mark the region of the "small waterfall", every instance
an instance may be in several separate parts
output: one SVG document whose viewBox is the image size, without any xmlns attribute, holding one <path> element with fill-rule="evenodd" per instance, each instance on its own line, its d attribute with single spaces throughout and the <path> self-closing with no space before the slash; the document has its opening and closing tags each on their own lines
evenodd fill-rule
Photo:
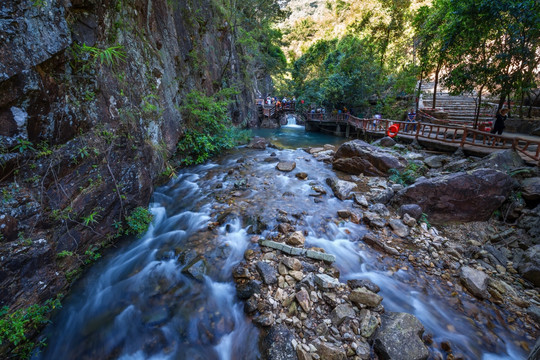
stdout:
<svg viewBox="0 0 540 360">
<path fill-rule="evenodd" d="M 298 125 L 296 121 L 296 116 L 295 116 L 291 114 L 286 114 L 287 124 L 282 127 L 293 128 L 303 128 L 303 126 L 302 125 Z"/>
</svg>

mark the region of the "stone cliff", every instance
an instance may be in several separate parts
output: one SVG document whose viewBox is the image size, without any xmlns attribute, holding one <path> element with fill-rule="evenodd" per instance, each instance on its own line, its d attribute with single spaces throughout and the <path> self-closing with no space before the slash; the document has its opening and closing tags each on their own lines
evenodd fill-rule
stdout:
<svg viewBox="0 0 540 360">
<path fill-rule="evenodd" d="M 244 126 L 256 119 L 253 90 L 258 84 L 248 74 L 262 72 L 253 70 L 256 63 L 235 39 L 235 29 L 215 1 L 139 0 L 9 0 L 0 5 L 0 186 L 2 198 L 0 210 L 0 304 L 13 310 L 54 297 L 69 286 L 84 265 L 92 262 L 103 248 L 113 244 L 123 233 L 118 230 L 137 206 L 146 207 L 159 176 L 167 167 L 167 160 L 173 155 L 184 128 L 182 116 L 178 109 L 187 93 L 195 89 L 210 95 L 226 87 L 234 87 L 239 91 L 229 109 L 234 124 Z"/>
</svg>

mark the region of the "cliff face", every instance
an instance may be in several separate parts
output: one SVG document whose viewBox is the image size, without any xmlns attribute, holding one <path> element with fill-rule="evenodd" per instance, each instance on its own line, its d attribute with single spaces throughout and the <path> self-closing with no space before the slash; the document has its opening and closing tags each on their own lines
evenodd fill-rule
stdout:
<svg viewBox="0 0 540 360">
<path fill-rule="evenodd" d="M 172 154 L 184 128 L 182 116 L 177 109 L 185 95 L 195 89 L 211 94 L 225 87 L 235 87 L 240 91 L 230 109 L 233 122 L 244 125 L 256 119 L 253 89 L 257 87 L 249 77 L 251 61 L 238 43 L 223 10 L 212 0 L 191 1 L 167 0 L 9 0 L 0 5 L 0 158 L 0 188 L 2 196 L 0 211 L 0 306 L 6 305 L 13 309 L 56 296 L 100 249 L 116 242 L 117 228 L 137 205 L 146 206 L 153 190 L 153 185 Z M 66 257 L 57 256 L 62 251 L 74 253 Z"/>
</svg>

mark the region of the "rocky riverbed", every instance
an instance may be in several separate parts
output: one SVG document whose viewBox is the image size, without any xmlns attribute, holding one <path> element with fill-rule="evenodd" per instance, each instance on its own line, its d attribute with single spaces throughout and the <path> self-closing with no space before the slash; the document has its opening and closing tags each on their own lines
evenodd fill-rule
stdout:
<svg viewBox="0 0 540 360">
<path fill-rule="evenodd" d="M 360 248 L 368 246 L 380 252 L 382 257 L 392 257 L 398 261 L 386 271 L 390 273 L 409 272 L 414 276 L 437 279 L 434 286 L 447 293 L 449 306 L 463 313 L 473 322 L 488 327 L 493 326 L 493 318 L 499 318 L 500 324 L 509 331 L 523 334 L 523 340 L 516 344 L 527 352 L 539 333 L 540 298 L 538 292 L 540 208 L 538 204 L 538 169 L 526 168 L 517 155 L 506 150 L 487 159 L 474 159 L 443 155 L 434 156 L 395 144 L 391 139 L 382 139 L 377 147 L 358 141 L 347 143 L 336 150 L 333 146 L 306 149 L 316 160 L 331 163 L 340 171 L 326 180 L 336 198 L 345 201 L 330 222 L 364 224 L 368 230 L 358 242 Z M 332 254 L 326 254 L 322 248 L 305 246 L 306 230 L 300 232 L 291 222 L 286 211 L 281 211 L 276 229 L 265 239 L 254 236 L 260 247 L 246 250 L 243 261 L 233 271 L 238 297 L 245 300 L 245 311 L 263 331 L 262 351 L 269 359 L 367 359 L 375 357 L 388 359 L 469 358 L 453 348 L 451 341 L 433 342 L 433 337 L 412 314 L 385 312 L 377 284 L 367 280 L 340 281 L 340 272 Z M 328 195 L 320 185 L 312 184 L 314 202 Z M 295 163 L 277 161 L 276 171 L 294 171 Z M 481 335 L 487 343 L 495 341 L 496 332 Z M 490 315 L 477 313 L 479 304 L 492 310 Z M 408 167 L 413 178 L 410 185 L 402 177 Z M 402 169 L 398 176 L 387 177 L 389 169 Z M 311 174 L 299 172 L 295 177 L 309 180 Z M 260 139 L 252 143 L 253 147 L 264 148 Z M 450 320 L 445 326 L 451 331 L 456 331 Z M 383 150 L 385 146 L 393 147 L 391 151 Z"/>
</svg>

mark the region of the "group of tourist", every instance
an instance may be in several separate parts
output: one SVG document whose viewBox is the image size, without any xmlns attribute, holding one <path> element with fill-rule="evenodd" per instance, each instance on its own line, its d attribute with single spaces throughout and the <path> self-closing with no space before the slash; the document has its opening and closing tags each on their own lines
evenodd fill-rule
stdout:
<svg viewBox="0 0 540 360">
<path fill-rule="evenodd" d="M 293 98 L 289 100 L 285 96 L 281 101 L 280 99 L 275 97 L 267 96 L 266 101 L 265 100 L 266 105 L 275 105 L 277 109 L 289 108 L 291 104 L 295 104 L 296 103 L 296 99 L 293 95 Z"/>
</svg>

